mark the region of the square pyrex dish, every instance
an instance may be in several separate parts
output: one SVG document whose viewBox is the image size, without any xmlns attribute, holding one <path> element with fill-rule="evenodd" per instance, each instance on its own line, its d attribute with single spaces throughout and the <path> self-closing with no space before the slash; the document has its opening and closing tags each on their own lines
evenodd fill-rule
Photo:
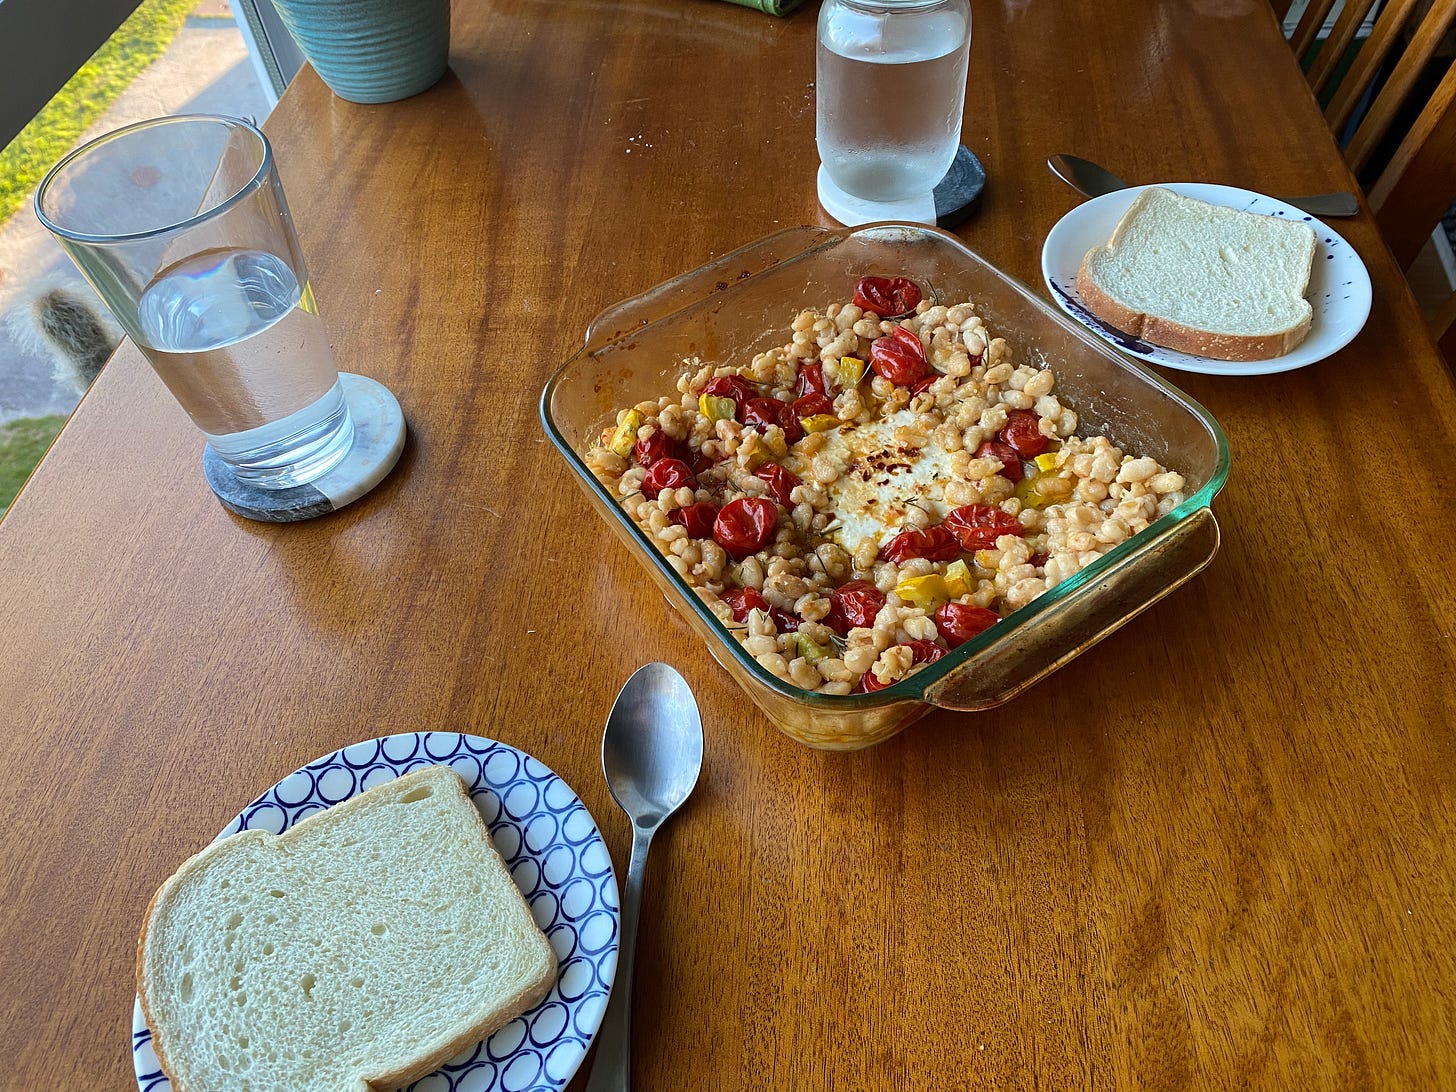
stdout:
<svg viewBox="0 0 1456 1092">
<path fill-rule="evenodd" d="M 914 224 L 877 224 L 853 230 L 795 228 L 770 236 L 603 311 L 589 326 L 583 347 L 548 381 L 540 405 L 545 430 L 606 523 L 623 540 L 712 653 L 782 732 L 813 748 L 852 750 L 883 741 L 934 707 L 965 711 L 983 710 L 1007 701 L 1153 604 L 1206 566 L 1218 548 L 1220 534 L 1209 505 L 1228 477 L 1229 453 L 1224 433 L 1207 411 L 1144 367 L 1117 354 L 946 233 Z M 755 354 L 785 343 L 792 318 L 802 309 L 850 299 L 855 282 L 864 275 L 910 276 L 938 303 L 972 302 L 991 332 L 1008 340 L 1018 358 L 1053 367 L 1059 399 L 1079 412 L 1081 435 L 1104 434 L 1127 452 L 1151 457 L 1185 475 L 1188 497 L 1181 505 L 1089 566 L 938 661 L 875 693 L 832 696 L 801 690 L 762 668 L 670 565 L 588 468 L 583 456 L 620 409 L 672 392 L 689 356 L 723 365 L 747 365 Z"/>
</svg>

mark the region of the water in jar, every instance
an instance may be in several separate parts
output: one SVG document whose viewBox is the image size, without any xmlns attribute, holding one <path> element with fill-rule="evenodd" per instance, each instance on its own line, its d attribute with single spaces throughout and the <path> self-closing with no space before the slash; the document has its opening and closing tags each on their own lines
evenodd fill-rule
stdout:
<svg viewBox="0 0 1456 1092">
<path fill-rule="evenodd" d="M 949 170 L 958 146 L 966 86 L 970 27 L 966 6 L 952 2 L 859 4 L 849 0 L 827 0 L 820 13 L 817 58 L 816 138 L 821 161 L 833 182 L 848 194 L 870 201 L 900 201 L 929 193 Z"/>
</svg>

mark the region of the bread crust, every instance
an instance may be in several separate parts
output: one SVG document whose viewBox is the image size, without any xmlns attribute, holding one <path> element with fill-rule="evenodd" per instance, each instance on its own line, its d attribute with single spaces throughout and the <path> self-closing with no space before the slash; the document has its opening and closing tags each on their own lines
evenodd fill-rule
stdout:
<svg viewBox="0 0 1456 1092">
<path fill-rule="evenodd" d="M 446 1061 L 481 1041 L 540 1001 L 557 977 L 558 967 L 554 951 L 542 936 L 541 965 L 537 973 L 517 991 L 480 1020 L 453 1033 L 446 1041 L 394 1069 L 362 1077 L 355 1092 L 392 1092 L 438 1070 Z M 139 1003 L 147 1027 L 152 1030 L 152 1046 L 162 1070 L 172 1084 L 174 1092 L 211 1092 L 186 1086 L 169 1058 L 147 999 L 153 985 L 146 976 L 145 959 L 147 940 L 159 909 L 182 880 L 204 857 L 236 850 L 236 839 L 275 840 L 283 844 L 309 823 L 338 822 L 342 816 L 337 805 L 312 816 L 279 836 L 261 831 L 243 831 L 211 844 L 187 859 L 155 892 L 147 907 L 137 945 L 136 978 Z M 477 830 L 494 852 L 494 845 L 485 822 L 469 798 L 469 792 L 461 778 L 449 770 L 454 787 L 470 805 Z M 433 767 L 410 772 L 388 783 L 397 788 L 430 775 L 432 771 L 449 767 Z M 494 866 L 513 888 L 514 883 L 500 856 L 494 853 Z"/>
<path fill-rule="evenodd" d="M 1220 334 L 1133 309 L 1107 293 L 1089 272 L 1088 259 L 1101 248 L 1095 248 L 1083 257 L 1076 280 L 1078 294 L 1084 306 L 1098 318 L 1121 331 L 1160 346 L 1195 355 L 1233 362 L 1257 361 L 1282 356 L 1296 348 L 1308 335 L 1312 324 L 1312 315 L 1306 316 L 1303 322 L 1289 330 L 1265 335 Z"/>
<path fill-rule="evenodd" d="M 1146 187 L 1123 213 L 1106 244 L 1089 249 L 1082 257 L 1075 283 L 1083 304 L 1097 318 L 1123 332 L 1164 347 L 1212 359 L 1243 362 L 1275 358 L 1290 352 L 1304 340 L 1312 327 L 1312 309 L 1305 298 L 1312 269 L 1306 266 L 1298 288 L 1298 296 L 1305 305 L 1303 317 L 1294 326 L 1265 333 L 1221 332 L 1185 323 L 1164 315 L 1141 311 L 1118 298 L 1099 281 L 1095 264 L 1105 259 L 1112 262 L 1136 221 L 1161 203 L 1173 202 L 1175 208 L 1201 207 L 1239 219 L 1253 215 L 1185 197 L 1161 187 Z M 1306 225 L 1297 225 L 1305 230 L 1312 265 L 1314 234 Z"/>
</svg>

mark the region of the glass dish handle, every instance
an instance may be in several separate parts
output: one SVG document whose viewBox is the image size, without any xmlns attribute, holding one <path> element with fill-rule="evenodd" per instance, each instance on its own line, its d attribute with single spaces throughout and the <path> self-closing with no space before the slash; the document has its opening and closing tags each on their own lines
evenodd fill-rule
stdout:
<svg viewBox="0 0 1456 1092">
<path fill-rule="evenodd" d="M 1200 572 L 1217 552 L 1221 534 L 1210 509 L 1200 508 L 1124 556 L 1097 579 L 1095 593 L 1067 597 L 1043 612 L 1038 618 L 1019 627 L 1013 640 L 997 644 L 926 688 L 923 699 L 937 707 L 960 711 L 978 711 L 1002 704 L 1076 656 Z"/>
</svg>

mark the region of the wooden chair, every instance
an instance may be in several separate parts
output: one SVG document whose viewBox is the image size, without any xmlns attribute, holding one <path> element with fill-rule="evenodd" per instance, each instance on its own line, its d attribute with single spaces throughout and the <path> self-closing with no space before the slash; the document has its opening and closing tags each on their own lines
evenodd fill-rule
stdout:
<svg viewBox="0 0 1456 1092">
<path fill-rule="evenodd" d="M 1346 0 L 1327 40 L 1310 63 L 1319 30 L 1336 0 L 1311 0 L 1291 38 L 1291 49 L 1308 70 L 1308 80 L 1316 96 L 1331 93 L 1324 115 L 1337 136 L 1346 130 L 1359 107 L 1369 102 L 1343 149 L 1354 173 L 1365 172 L 1377 150 L 1390 145 L 1392 124 L 1415 105 L 1407 102 L 1420 77 L 1434 64 L 1446 66 L 1445 75 L 1367 191 L 1381 231 L 1402 267 L 1407 269 L 1456 199 L 1456 62 L 1439 57 L 1438 48 L 1456 23 L 1456 0 L 1432 0 L 1427 8 L 1418 0 L 1391 0 L 1380 12 L 1369 35 L 1342 75 L 1338 76 L 1357 32 L 1376 0 Z M 1430 319 L 1433 334 L 1449 361 L 1456 364 L 1456 296 L 1454 292 Z M 1385 70 L 1389 74 L 1376 90 L 1374 81 Z"/>
</svg>

